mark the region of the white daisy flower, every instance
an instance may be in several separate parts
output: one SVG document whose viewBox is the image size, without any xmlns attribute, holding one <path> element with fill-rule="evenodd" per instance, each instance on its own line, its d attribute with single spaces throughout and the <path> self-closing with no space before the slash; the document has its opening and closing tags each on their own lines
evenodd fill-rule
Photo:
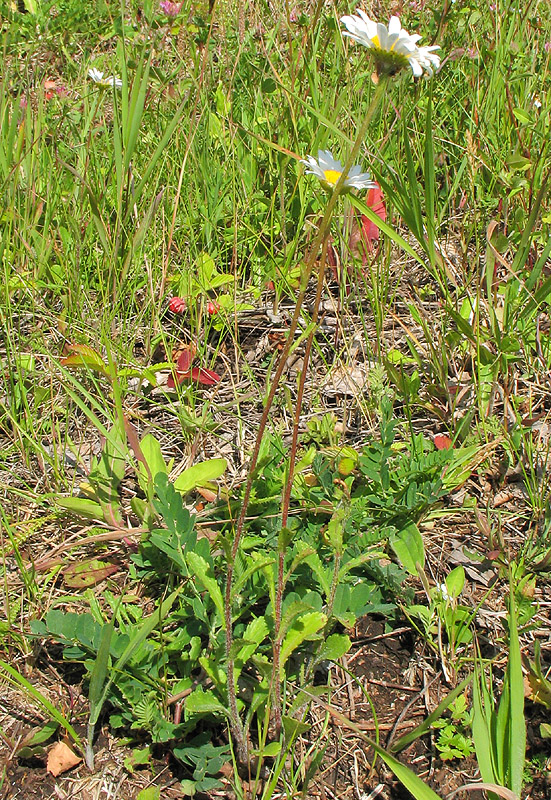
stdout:
<svg viewBox="0 0 551 800">
<path fill-rule="evenodd" d="M 121 88 L 123 84 L 122 80 L 118 77 L 114 76 L 105 76 L 104 73 L 96 68 L 90 68 L 88 71 L 88 77 L 95 83 L 102 88 L 107 88 L 112 86 L 116 88 Z"/>
<path fill-rule="evenodd" d="M 341 161 L 334 159 L 331 151 L 318 150 L 318 157 L 308 156 L 300 161 L 306 166 L 305 174 L 314 174 L 321 182 L 324 188 L 333 189 L 340 177 L 343 171 L 343 165 Z M 355 188 L 360 190 L 374 188 L 377 184 L 372 181 L 369 172 L 362 173 L 360 165 L 354 165 L 350 169 L 343 183 L 343 190 Z"/>
<path fill-rule="evenodd" d="M 373 51 L 378 74 L 394 74 L 404 67 L 409 66 L 412 70 L 414 76 L 419 77 L 425 71 L 430 75 L 440 66 L 440 58 L 434 52 L 440 46 L 422 47 L 417 44 L 422 37 L 418 34 L 410 35 L 406 30 L 402 28 L 398 16 L 392 16 L 387 27 L 382 23 L 378 23 L 370 19 L 363 10 L 357 9 L 357 15 L 342 16 L 341 23 L 348 29 L 343 34 Z"/>
</svg>

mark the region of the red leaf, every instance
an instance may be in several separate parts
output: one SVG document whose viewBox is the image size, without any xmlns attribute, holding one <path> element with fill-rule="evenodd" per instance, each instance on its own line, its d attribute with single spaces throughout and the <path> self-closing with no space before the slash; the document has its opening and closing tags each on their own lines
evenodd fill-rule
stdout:
<svg viewBox="0 0 551 800">
<path fill-rule="evenodd" d="M 180 351 L 176 364 L 176 370 L 167 378 L 167 388 L 175 388 L 176 380 L 179 384 L 186 380 L 192 380 L 205 385 L 214 385 L 220 381 L 220 377 L 215 371 L 200 367 L 192 367 L 192 362 L 196 351 L 194 345 L 188 345 Z"/>
<path fill-rule="evenodd" d="M 220 376 L 215 372 L 211 370 L 204 368 L 198 367 L 194 367 L 191 371 L 191 376 L 192 380 L 193 380 L 206 385 L 214 385 L 221 380 Z"/>
<path fill-rule="evenodd" d="M 368 193 L 366 203 L 379 218 L 384 221 L 386 220 L 386 208 L 381 189 L 378 183 L 374 188 L 370 189 Z M 364 215 L 362 215 L 362 238 L 365 244 L 367 250 L 370 254 L 373 249 L 373 242 L 379 239 L 379 228 L 369 219 Z"/>
<path fill-rule="evenodd" d="M 189 373 L 192 361 L 193 355 L 191 348 L 184 348 L 181 352 L 177 360 L 177 373 Z"/>
<path fill-rule="evenodd" d="M 436 434 L 433 439 L 434 444 L 436 449 L 440 450 L 449 449 L 453 447 L 452 439 L 448 436 L 444 434 Z"/>
</svg>

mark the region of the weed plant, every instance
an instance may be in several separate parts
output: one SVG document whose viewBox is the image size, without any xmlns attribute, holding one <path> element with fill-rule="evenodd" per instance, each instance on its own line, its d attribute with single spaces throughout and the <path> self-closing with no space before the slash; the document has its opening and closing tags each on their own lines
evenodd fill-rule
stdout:
<svg viewBox="0 0 551 800">
<path fill-rule="evenodd" d="M 336 669 L 351 648 L 356 624 L 366 614 L 379 614 L 390 627 L 403 613 L 442 669 L 450 693 L 416 730 L 393 743 L 396 754 L 435 725 L 442 759 L 475 754 L 482 779 L 494 796 L 521 797 L 525 741 L 520 659 L 540 691 L 547 686 L 539 651 L 527 654 L 524 635 L 538 625 L 531 597 L 549 573 L 550 256 L 549 171 L 551 16 L 547 2 L 404 4 L 400 23 L 440 49 L 412 59 L 355 44 L 341 18 L 356 11 L 341 2 L 253 6 L 236 0 L 79 4 L 28 1 L 2 4 L 3 75 L 0 79 L 0 314 L 2 323 L 0 411 L 4 617 L 0 622 L 2 675 L 51 720 L 41 737 L 24 741 L 23 759 L 63 732 L 95 770 L 94 742 L 100 725 L 142 747 L 128 762 L 130 771 L 169 751 L 180 765 L 183 794 L 219 791 L 221 767 L 232 762 L 236 796 L 305 796 L 328 747 L 330 721 L 348 729 L 372 748 L 416 798 L 436 797 L 431 788 L 335 709 Z M 438 564 L 425 532 L 449 513 L 467 520 L 475 504 L 498 581 L 474 599 L 466 597 L 466 570 Z M 84 738 L 69 711 L 57 707 L 42 689 L 33 658 L 54 659 L 53 642 L 62 645 L 64 661 L 79 663 L 88 701 Z M 500 684 L 481 656 L 477 614 L 508 580 L 507 665 Z M 517 479 L 524 489 L 522 508 L 501 504 L 500 493 Z M 503 538 L 522 518 L 521 543 Z M 365 12 L 387 22 L 391 10 L 368 7 Z M 327 715 L 320 738 L 315 718 Z"/>
</svg>

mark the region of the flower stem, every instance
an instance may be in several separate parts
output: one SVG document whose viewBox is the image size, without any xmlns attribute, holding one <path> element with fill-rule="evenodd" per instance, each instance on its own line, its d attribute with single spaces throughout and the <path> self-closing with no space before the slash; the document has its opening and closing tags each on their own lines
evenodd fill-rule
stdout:
<svg viewBox="0 0 551 800">
<path fill-rule="evenodd" d="M 282 529 L 287 526 L 298 443 L 298 436 L 304 390 L 316 323 L 318 318 L 324 283 L 327 250 L 329 242 L 329 227 L 323 242 L 316 293 L 312 318 L 312 326 L 305 345 L 302 368 L 297 393 L 287 478 L 283 496 L 281 524 Z M 275 684 L 274 691 L 273 717 L 276 736 L 280 733 L 282 721 L 281 683 L 279 679 L 281 646 L 281 625 L 284 584 L 284 567 L 286 548 L 280 547 L 278 555 L 278 574 L 274 615 L 273 670 Z"/>
<path fill-rule="evenodd" d="M 233 642 L 232 599 L 232 591 L 235 560 L 243 534 L 255 470 L 267 422 L 292 345 L 301 314 L 301 310 L 320 247 L 326 241 L 329 234 L 331 220 L 342 188 L 349 171 L 356 159 L 372 119 L 386 87 L 386 80 L 382 75 L 377 86 L 342 172 L 330 196 L 318 230 L 305 261 L 301 279 L 300 288 L 285 344 L 281 352 L 259 425 L 247 475 L 240 512 L 236 524 L 234 539 L 228 563 L 225 592 L 225 643 L 227 666 L 227 684 L 230 725 L 239 760 L 245 763 L 248 759 L 248 749 L 243 726 L 238 714 L 234 668 L 234 658 L 231 651 Z M 293 476 L 289 469 L 288 482 L 292 482 Z M 305 358 L 303 369 L 304 375 L 308 364 Z M 279 675 L 274 673 L 274 679 L 279 685 Z"/>
</svg>

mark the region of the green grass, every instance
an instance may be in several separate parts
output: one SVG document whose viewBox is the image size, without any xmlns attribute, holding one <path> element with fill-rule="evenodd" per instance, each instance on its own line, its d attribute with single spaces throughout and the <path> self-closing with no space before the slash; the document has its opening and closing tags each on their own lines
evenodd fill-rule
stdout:
<svg viewBox="0 0 551 800">
<path fill-rule="evenodd" d="M 414 80 L 407 70 L 387 81 L 356 158 L 383 187 L 387 216 L 374 250 L 363 262 L 351 243 L 361 212 L 369 216 L 365 192 L 338 199 L 330 224 L 339 282 L 327 268 L 320 327 L 311 327 L 319 253 L 311 250 L 329 200 L 314 176 L 304 176 L 300 159 L 326 148 L 345 163 L 376 92 L 369 52 L 342 36 L 339 17 L 355 10 L 345 4 L 248 4 L 234 0 L 183 3 L 179 16 L 170 21 L 155 3 L 34 2 L 24 14 L 1 3 L 3 71 L 0 81 L 0 321 L 0 470 L 4 601 L 0 654 L 7 664 L 16 653 L 21 687 L 32 672 L 30 631 L 62 641 L 90 677 L 92 732 L 107 704 L 119 709 L 118 736 L 133 730 L 129 708 L 140 698 L 140 718 L 148 743 L 179 743 L 195 789 L 208 791 L 229 751 L 215 752 L 207 732 L 226 737 L 242 760 L 241 735 L 265 794 L 314 778 L 298 757 L 289 771 L 289 755 L 308 724 L 313 664 L 343 655 L 345 629 L 366 610 L 379 609 L 392 623 L 407 570 L 406 612 L 413 586 L 435 607 L 425 574 L 443 583 L 447 569 L 423 533 L 423 523 L 454 513 L 471 525 L 474 505 L 502 587 L 510 560 L 545 585 L 549 550 L 549 496 L 550 245 L 551 12 L 545 0 L 499 2 L 497 10 L 466 0 L 403 9 L 403 27 L 441 45 L 442 68 L 431 80 Z M 314 270 L 298 324 L 302 337 L 290 357 L 301 356 L 309 332 L 313 336 L 300 428 L 296 475 L 287 472 L 300 369 L 286 373 L 278 384 L 251 484 L 251 503 L 235 558 L 231 551 L 247 467 L 304 271 Z M 89 524 L 96 557 L 109 560 L 126 529 L 142 547 L 124 551 L 125 588 L 109 580 L 72 591 L 60 576 L 67 564 L 84 559 Z M 186 504 L 201 504 L 195 527 L 210 536 L 182 550 L 188 517 L 155 480 L 160 471 L 174 481 L 187 467 L 226 458 L 225 477 L 194 479 Z M 445 613 L 425 626 L 435 662 L 458 658 L 446 675 L 477 668 L 478 713 L 493 694 L 481 671 L 476 624 L 452 657 L 441 641 Z M 192 365 L 220 373 L 216 386 L 184 381 L 175 391 L 163 389 L 174 349 L 195 345 Z M 94 636 L 73 640 L 46 615 L 58 606 L 90 615 Z M 117 598 L 143 585 L 159 619 L 146 613 L 147 643 L 142 643 L 139 603 L 133 620 L 124 619 Z M 325 388 L 326 376 L 338 366 L 341 373 L 360 365 L 368 374 L 364 384 L 334 401 Z M 156 705 L 169 720 L 173 695 L 194 690 L 184 721 L 169 730 L 150 718 Z M 223 673 L 228 664 L 240 681 L 257 679 L 255 699 L 229 698 Z M 87 77 L 91 67 L 122 78 L 122 88 L 102 88 Z M 524 487 L 519 508 L 498 499 L 516 480 Z M 163 564 L 167 582 L 182 593 L 170 611 L 162 598 Z M 378 556 L 362 559 L 353 542 L 353 526 Z M 370 590 L 372 602 L 352 601 L 353 575 Z M 277 526 L 285 487 L 291 492 L 289 521 Z M 181 618 L 199 611 L 208 629 L 188 629 Z M 184 296 L 187 310 L 180 317 L 167 309 L 171 296 Z M 123 637 L 140 642 L 142 663 L 126 654 Z M 436 433 L 454 442 L 446 457 L 430 443 Z M 54 551 L 62 562 L 33 570 L 28 546 L 39 565 Z M 178 639 L 195 656 L 175 667 Z M 207 697 L 198 696 L 195 668 L 207 677 Z M 448 501 L 458 485 L 466 487 L 462 509 Z M 522 770 L 517 752 L 511 786 L 518 792 Z M 59 710 L 53 717 L 75 738 L 70 720 Z M 28 695 L 49 709 L 38 687 Z M 43 537 L 28 521 L 44 519 Z M 395 554 L 387 572 L 381 551 Z M 282 679 L 269 677 L 274 658 Z M 77 542 L 63 548 L 66 529 Z"/>
</svg>

